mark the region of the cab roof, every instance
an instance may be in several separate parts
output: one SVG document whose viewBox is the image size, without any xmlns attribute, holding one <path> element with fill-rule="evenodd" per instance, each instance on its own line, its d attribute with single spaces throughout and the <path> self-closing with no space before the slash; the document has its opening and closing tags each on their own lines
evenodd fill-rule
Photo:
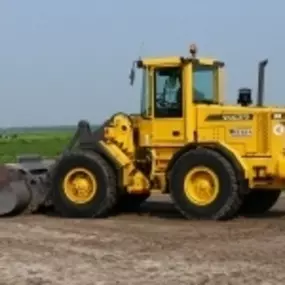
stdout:
<svg viewBox="0 0 285 285">
<path fill-rule="evenodd" d="M 219 61 L 213 58 L 201 58 L 185 57 L 173 56 L 171 57 L 149 57 L 141 59 L 137 61 L 137 66 L 140 67 L 138 68 L 147 66 L 168 65 L 179 65 L 186 62 L 190 62 L 202 65 L 218 66 L 222 67 L 225 65 L 224 62 Z"/>
</svg>

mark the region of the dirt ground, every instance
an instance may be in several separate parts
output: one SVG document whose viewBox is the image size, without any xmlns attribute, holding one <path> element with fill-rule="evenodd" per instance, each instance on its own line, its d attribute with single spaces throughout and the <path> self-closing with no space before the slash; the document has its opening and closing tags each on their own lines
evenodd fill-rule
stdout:
<svg viewBox="0 0 285 285">
<path fill-rule="evenodd" d="M 60 284 L 76 285 L 149 284 L 201 284 L 252 284 L 285 284 L 285 198 L 281 198 L 279 202 L 273 210 L 265 216 L 257 219 L 241 218 L 228 222 L 207 222 L 187 221 L 182 218 L 168 201 L 163 198 L 155 197 L 144 205 L 142 213 L 126 214 L 103 220 L 81 220 L 61 219 L 50 216 L 25 216 L 0 220 L 0 284 L 10 285 L 19 284 L 35 285 Z"/>
</svg>

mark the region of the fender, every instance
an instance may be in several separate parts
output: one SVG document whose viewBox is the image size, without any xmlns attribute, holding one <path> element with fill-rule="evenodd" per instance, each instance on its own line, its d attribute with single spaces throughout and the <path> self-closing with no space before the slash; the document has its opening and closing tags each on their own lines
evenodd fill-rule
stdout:
<svg viewBox="0 0 285 285">
<path fill-rule="evenodd" d="M 111 127 L 114 125 L 114 121 L 117 117 L 122 116 L 124 117 L 132 130 L 134 129 L 132 120 L 129 115 L 122 112 L 118 112 L 113 115 L 108 119 L 96 130 L 92 132 L 89 122 L 81 121 L 78 125 L 77 137 L 79 149 L 96 152 L 102 156 L 109 164 L 112 168 L 115 173 L 116 173 L 117 183 L 119 186 L 119 188 L 123 188 L 123 180 L 124 174 L 122 166 L 122 163 L 126 158 L 125 154 L 120 152 L 123 156 L 117 156 L 109 149 L 113 146 L 105 143 L 105 127 Z"/>
<path fill-rule="evenodd" d="M 212 142 L 210 141 L 208 142 L 190 143 L 185 146 L 175 153 L 169 163 L 166 172 L 168 177 L 170 173 L 172 168 L 180 156 L 188 151 L 201 147 L 210 149 L 214 150 L 226 158 L 232 165 L 235 171 L 239 181 L 242 183 L 246 183 L 247 185 L 248 175 L 248 169 L 242 158 L 235 150 L 231 148 L 227 145 L 222 142 Z"/>
</svg>

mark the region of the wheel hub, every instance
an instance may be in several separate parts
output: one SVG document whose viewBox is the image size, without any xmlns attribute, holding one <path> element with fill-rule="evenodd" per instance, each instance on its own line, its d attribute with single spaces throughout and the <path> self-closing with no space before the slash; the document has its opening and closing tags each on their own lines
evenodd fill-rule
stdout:
<svg viewBox="0 0 285 285">
<path fill-rule="evenodd" d="M 185 179 L 184 187 L 184 191 L 187 198 L 193 203 L 199 206 L 205 206 L 211 204 L 216 198 L 218 194 L 219 190 L 219 182 L 217 177 L 214 172 L 207 168 L 198 167 L 192 170 L 188 173 Z"/>
<path fill-rule="evenodd" d="M 68 172 L 64 179 L 63 188 L 64 186 L 64 192 L 67 198 L 74 203 L 80 204 L 87 203 L 92 200 L 95 195 L 96 195 L 97 189 L 97 184 L 95 176 L 88 170 L 86 169 L 80 168 L 76 168 Z"/>
<path fill-rule="evenodd" d="M 87 179 L 83 178 L 76 178 L 74 182 L 73 183 L 73 187 L 74 193 L 80 197 L 88 197 L 88 196 L 92 190 L 91 188 L 90 190 L 90 184 Z"/>
</svg>

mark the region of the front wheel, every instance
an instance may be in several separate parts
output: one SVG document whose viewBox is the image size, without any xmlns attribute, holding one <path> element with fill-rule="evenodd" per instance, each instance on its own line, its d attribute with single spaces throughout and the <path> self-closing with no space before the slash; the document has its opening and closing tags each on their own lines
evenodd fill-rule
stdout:
<svg viewBox="0 0 285 285">
<path fill-rule="evenodd" d="M 186 218 L 221 220 L 233 218 L 236 214 L 241 204 L 242 200 L 240 193 L 240 189 L 235 172 L 230 162 L 221 155 L 213 150 L 201 148 L 190 151 L 182 155 L 177 161 L 173 167 L 169 175 L 169 187 L 171 196 L 174 204 L 178 209 Z"/>
<path fill-rule="evenodd" d="M 117 191 L 115 173 L 106 160 L 96 153 L 83 151 L 75 151 L 63 155 L 52 170 L 51 175 L 52 202 L 56 211 L 64 217 L 90 217 L 101 217 L 109 215 L 113 209 L 117 201 Z"/>
</svg>

